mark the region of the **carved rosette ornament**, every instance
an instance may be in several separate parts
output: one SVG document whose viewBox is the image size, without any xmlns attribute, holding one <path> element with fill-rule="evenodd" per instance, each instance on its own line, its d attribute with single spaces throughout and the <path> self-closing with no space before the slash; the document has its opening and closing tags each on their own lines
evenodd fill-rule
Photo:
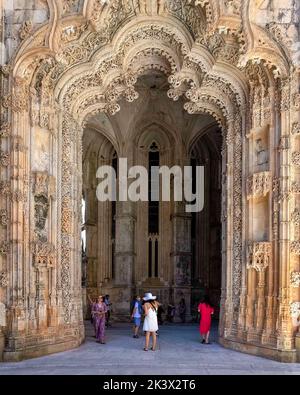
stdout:
<svg viewBox="0 0 300 395">
<path fill-rule="evenodd" d="M 259 272 L 264 272 L 269 265 L 272 257 L 272 246 L 271 242 L 253 242 L 248 245 L 248 253 L 247 268 L 250 269 L 254 269 Z"/>
<path fill-rule="evenodd" d="M 261 173 L 256 173 L 248 177 L 247 184 L 248 189 L 247 192 L 248 198 L 261 198 L 266 196 L 270 191 L 272 186 L 271 179 L 271 173 L 269 172 L 259 172 Z"/>
</svg>

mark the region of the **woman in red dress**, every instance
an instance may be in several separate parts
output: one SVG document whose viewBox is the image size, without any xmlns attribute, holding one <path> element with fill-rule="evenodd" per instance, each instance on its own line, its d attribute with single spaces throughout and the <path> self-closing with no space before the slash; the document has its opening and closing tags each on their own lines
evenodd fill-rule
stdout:
<svg viewBox="0 0 300 395">
<path fill-rule="evenodd" d="M 199 329 L 201 337 L 202 335 L 203 341 L 202 339 L 202 344 L 211 344 L 209 343 L 209 339 L 211 324 L 211 317 L 214 312 L 214 308 L 212 307 L 208 296 L 206 295 L 203 300 L 204 301 L 200 303 L 198 307 L 198 313 L 199 311 L 201 317 L 200 320 L 200 327 Z"/>
</svg>

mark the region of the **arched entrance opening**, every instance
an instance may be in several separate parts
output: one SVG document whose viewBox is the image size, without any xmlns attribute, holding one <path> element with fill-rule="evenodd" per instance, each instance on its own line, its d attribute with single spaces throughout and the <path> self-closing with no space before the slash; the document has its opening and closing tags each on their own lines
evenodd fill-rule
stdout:
<svg viewBox="0 0 300 395">
<path fill-rule="evenodd" d="M 114 115 L 96 114 L 87 120 L 83 134 L 83 193 L 85 204 L 83 271 L 83 300 L 84 316 L 88 315 L 89 296 L 94 299 L 98 294 L 109 294 L 114 310 L 114 319 L 127 319 L 130 303 L 134 295 L 150 291 L 158 297 L 166 314 L 169 304 L 176 307 L 175 321 L 179 321 L 178 304 L 184 298 L 186 305 L 186 321 L 196 320 L 199 300 L 208 292 L 216 308 L 216 316 L 219 316 L 221 291 L 221 173 L 222 163 L 221 159 L 222 131 L 211 115 L 201 114 L 187 114 L 184 108 L 185 98 L 181 97 L 175 102 L 168 97 L 169 83 L 164 72 L 149 70 L 138 77 L 135 87 L 138 97 L 133 103 L 120 102 L 120 111 Z M 115 168 L 118 182 L 118 154 L 120 143 L 120 131 L 127 135 L 126 144 L 122 150 L 122 158 L 126 158 L 129 166 L 142 166 L 149 172 L 148 198 L 151 194 L 151 182 L 150 175 L 152 166 L 167 166 L 171 173 L 176 167 L 183 170 L 184 166 L 193 166 L 193 192 L 196 193 L 196 183 L 203 181 L 196 179 L 196 166 L 203 166 L 205 185 L 201 186 L 204 199 L 204 210 L 198 213 L 188 213 L 184 208 L 184 201 L 174 201 L 174 172 L 170 176 L 169 181 L 171 189 L 170 201 L 163 201 L 162 196 L 162 187 L 165 180 L 161 177 L 159 188 L 159 201 L 141 201 L 124 203 L 130 208 L 130 224 L 120 232 L 120 221 L 124 221 L 124 214 L 120 215 L 124 202 L 117 201 L 99 202 L 96 197 L 97 183 L 101 181 L 95 177 L 99 166 L 110 165 Z M 131 261 L 130 268 L 122 263 L 124 256 Z"/>
</svg>

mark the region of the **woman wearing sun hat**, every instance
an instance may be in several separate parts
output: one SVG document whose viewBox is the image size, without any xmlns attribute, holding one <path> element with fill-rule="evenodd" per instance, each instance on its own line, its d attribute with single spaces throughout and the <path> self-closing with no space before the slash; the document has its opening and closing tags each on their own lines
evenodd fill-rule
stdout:
<svg viewBox="0 0 300 395">
<path fill-rule="evenodd" d="M 156 346 L 156 332 L 158 329 L 157 312 L 159 304 L 156 300 L 156 296 L 153 296 L 152 293 L 146 293 L 143 299 L 144 303 L 143 306 L 145 314 L 143 329 L 145 333 L 145 344 L 144 351 L 148 351 L 150 338 L 150 335 L 152 335 L 152 340 L 153 342 L 151 350 L 155 352 Z"/>
</svg>

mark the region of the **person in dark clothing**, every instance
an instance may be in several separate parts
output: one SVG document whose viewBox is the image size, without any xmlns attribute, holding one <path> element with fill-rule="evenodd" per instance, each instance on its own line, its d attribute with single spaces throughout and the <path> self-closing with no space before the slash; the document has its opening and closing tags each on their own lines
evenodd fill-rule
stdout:
<svg viewBox="0 0 300 395">
<path fill-rule="evenodd" d="M 185 323 L 186 319 L 186 305 L 185 300 L 186 299 L 182 298 L 179 304 L 178 309 L 180 318 L 182 323 Z"/>
<path fill-rule="evenodd" d="M 165 312 L 162 306 L 160 305 L 159 305 L 157 314 L 158 320 L 158 324 L 161 325 L 163 324 L 163 319 L 162 314 Z"/>
</svg>

